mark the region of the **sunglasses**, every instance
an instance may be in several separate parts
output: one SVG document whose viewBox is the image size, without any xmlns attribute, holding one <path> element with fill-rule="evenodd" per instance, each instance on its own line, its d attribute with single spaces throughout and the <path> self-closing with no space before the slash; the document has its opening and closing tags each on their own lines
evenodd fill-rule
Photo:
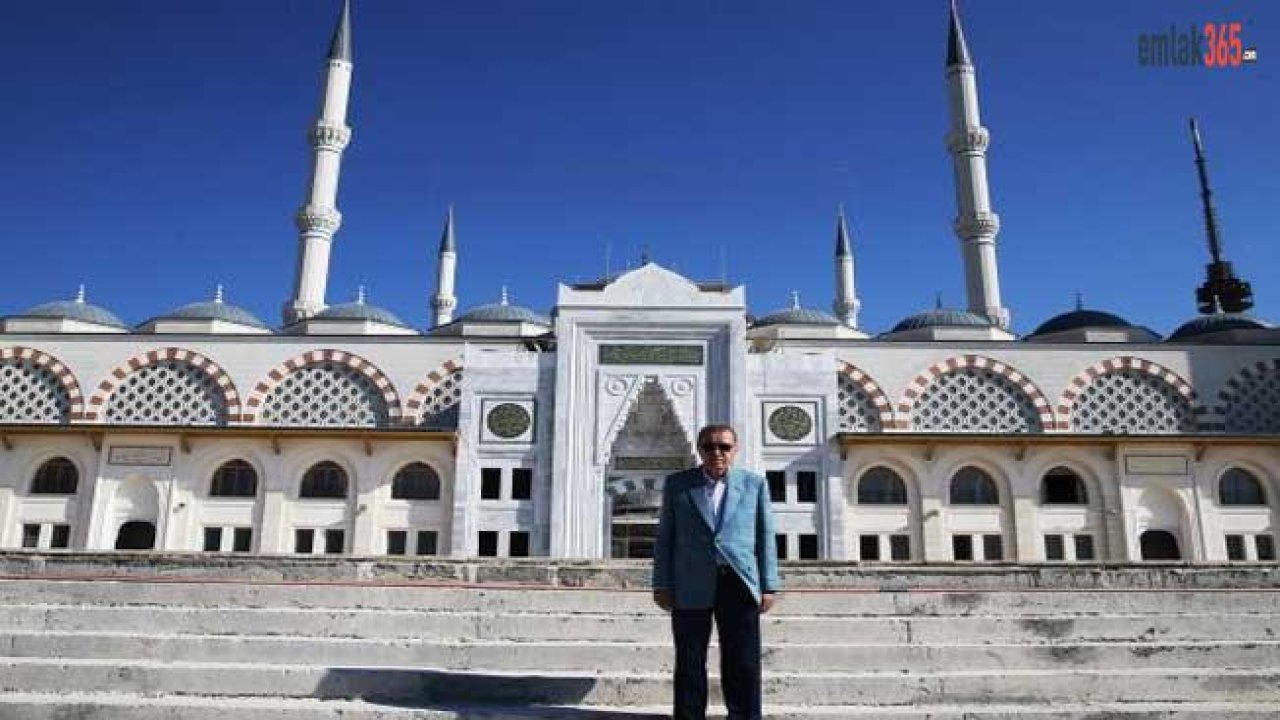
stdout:
<svg viewBox="0 0 1280 720">
<path fill-rule="evenodd" d="M 715 451 L 718 451 L 724 454 L 727 454 L 733 450 L 735 446 L 731 444 L 719 443 L 705 443 L 699 446 L 701 450 L 709 454 Z"/>
</svg>

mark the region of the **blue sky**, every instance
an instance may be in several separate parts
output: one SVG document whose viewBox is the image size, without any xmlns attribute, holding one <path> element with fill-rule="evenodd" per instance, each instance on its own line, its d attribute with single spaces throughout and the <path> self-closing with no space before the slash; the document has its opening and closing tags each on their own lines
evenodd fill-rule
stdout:
<svg viewBox="0 0 1280 720">
<path fill-rule="evenodd" d="M 834 210 L 842 202 L 851 216 L 863 326 L 875 333 L 942 297 L 949 307 L 964 303 L 950 159 L 944 147 L 946 2 L 695 0 L 356 0 L 353 141 L 345 157 L 339 205 L 346 219 L 333 247 L 328 302 L 347 302 L 363 282 L 371 301 L 425 327 L 441 218 L 452 201 L 458 216 L 460 306 L 493 302 L 505 284 L 516 301 L 546 312 L 554 301 L 556 282 L 593 280 L 605 272 L 608 246 L 615 272 L 642 255 L 700 280 L 721 277 L 744 284 L 753 313 L 784 307 L 795 288 L 805 305 L 830 308 Z M 297 242 L 292 222 L 310 169 L 306 130 L 315 118 L 323 59 L 338 0 L 5 0 L 0 3 L 0 86 L 8 100 L 0 117 L 0 230 L 5 238 L 0 315 L 71 295 L 82 281 L 95 301 L 134 323 L 226 287 L 227 298 L 275 324 L 291 289 Z M 992 143 L 988 158 L 993 202 L 1003 224 L 998 246 L 1004 299 L 1021 333 L 1073 305 L 1075 296 L 1165 334 L 1195 313 L 1193 294 L 1207 259 L 1186 117 L 1200 117 L 1227 256 L 1254 286 L 1257 316 L 1280 322 L 1280 85 L 1280 4 L 1272 2 L 1027 2 L 968 0 L 960 6 Z M 1258 50 L 1257 64 L 1236 69 L 1139 67 L 1138 36 L 1211 22 L 1241 21 L 1244 44 Z"/>
</svg>

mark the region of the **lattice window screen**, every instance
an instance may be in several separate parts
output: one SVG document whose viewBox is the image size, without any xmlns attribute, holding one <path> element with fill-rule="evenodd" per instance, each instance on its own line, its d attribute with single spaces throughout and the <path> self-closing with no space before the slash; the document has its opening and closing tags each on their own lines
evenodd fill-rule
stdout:
<svg viewBox="0 0 1280 720">
<path fill-rule="evenodd" d="M 1005 377 L 985 368 L 966 367 L 942 375 L 929 385 L 912 408 L 911 417 L 913 430 L 923 431 L 993 433 L 1024 432 L 1038 432 L 1042 429 L 1038 411 L 1031 399 L 1016 385 Z"/>
<path fill-rule="evenodd" d="M 163 425 L 214 425 L 224 423 L 226 415 L 222 393 L 215 379 L 206 373 L 181 361 L 167 360 L 137 370 L 130 374 L 112 394 L 107 406 L 105 417 L 107 423 Z"/>
<path fill-rule="evenodd" d="M 882 430 L 879 411 L 869 395 L 851 378 L 843 374 L 838 375 L 838 405 L 840 430 L 848 432 L 878 432 Z"/>
<path fill-rule="evenodd" d="M 1190 403 L 1170 384 L 1156 376 L 1134 369 L 1121 369 L 1096 377 L 1077 399 L 1072 419 L 1073 429 L 1079 432 L 1099 433 L 1116 432 L 1141 434 L 1184 433 L 1193 431 L 1195 427 L 1194 416 Z"/>
<path fill-rule="evenodd" d="M 1226 431 L 1234 433 L 1269 434 L 1280 434 L 1280 370 L 1272 370 L 1264 374 L 1252 374 L 1238 383 L 1238 389 L 1227 404 L 1224 418 Z"/>
<path fill-rule="evenodd" d="M 323 362 L 301 368 L 290 373 L 270 392 L 264 402 L 261 418 L 263 425 L 372 427 L 387 424 L 389 416 L 382 394 L 371 381 L 357 370 L 342 364 Z"/>
<path fill-rule="evenodd" d="M 422 420 L 422 425 L 445 427 L 457 427 L 458 413 L 462 392 L 463 370 L 458 369 L 446 376 L 429 390 L 423 399 Z"/>
<path fill-rule="evenodd" d="M 70 409 L 70 399 L 66 390 L 56 376 L 48 370 L 35 364 L 30 359 L 10 359 L 0 363 L 0 422 L 29 423 L 60 423 L 68 421 Z"/>
</svg>

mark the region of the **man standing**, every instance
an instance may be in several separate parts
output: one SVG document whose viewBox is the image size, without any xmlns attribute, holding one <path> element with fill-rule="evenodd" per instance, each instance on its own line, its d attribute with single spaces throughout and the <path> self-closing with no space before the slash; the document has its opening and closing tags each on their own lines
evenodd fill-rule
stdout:
<svg viewBox="0 0 1280 720">
<path fill-rule="evenodd" d="M 666 477 L 655 551 L 652 583 L 654 601 L 671 614 L 676 656 L 674 684 L 674 720 L 705 720 L 707 700 L 706 656 L 713 617 L 718 631 L 721 659 L 721 678 L 729 720 L 762 720 L 761 643 L 759 615 L 770 611 L 780 588 L 771 505 L 767 484 L 759 475 L 731 467 L 739 445 L 735 430 L 727 425 L 708 425 L 699 431 L 697 443 L 702 466 Z"/>
</svg>

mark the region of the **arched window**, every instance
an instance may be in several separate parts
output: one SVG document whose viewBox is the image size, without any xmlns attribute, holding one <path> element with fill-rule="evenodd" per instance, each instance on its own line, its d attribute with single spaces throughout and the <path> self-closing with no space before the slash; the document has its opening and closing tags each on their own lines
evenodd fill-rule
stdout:
<svg viewBox="0 0 1280 720">
<path fill-rule="evenodd" d="M 1180 560 L 1181 556 L 1177 539 L 1172 533 L 1164 530 L 1149 530 L 1140 535 L 1140 544 L 1141 556 L 1144 561 L 1153 560 Z"/>
<path fill-rule="evenodd" d="M 303 478 L 299 494 L 300 498 L 343 499 L 347 497 L 348 481 L 346 472 L 338 465 L 331 461 L 322 461 L 309 468 Z"/>
<path fill-rule="evenodd" d="M 221 497 L 255 497 L 257 490 L 257 473 L 249 463 L 243 460 L 236 459 L 222 464 L 214 473 L 210 492 L 210 496 Z"/>
<path fill-rule="evenodd" d="M 394 477 L 392 488 L 392 499 L 405 500 L 440 500 L 440 479 L 436 472 L 429 466 L 420 462 L 413 462 L 401 468 Z"/>
<path fill-rule="evenodd" d="M 906 505 L 908 501 L 906 486 L 901 477 L 891 469 L 882 466 L 878 466 L 871 469 L 864 474 L 859 481 L 857 493 L 858 504 Z"/>
<path fill-rule="evenodd" d="M 1266 498 L 1261 484 L 1257 478 L 1247 471 L 1240 468 L 1231 468 L 1221 477 L 1219 485 L 1219 500 L 1221 505 L 1242 506 L 1266 505 Z"/>
<path fill-rule="evenodd" d="M 995 481 L 985 472 L 975 467 L 967 466 L 956 473 L 952 480 L 950 488 L 950 503 L 958 505 L 999 505 L 999 494 Z"/>
<path fill-rule="evenodd" d="M 42 464 L 35 474 L 31 488 L 31 494 L 58 494 L 73 495 L 77 492 L 78 480 L 78 471 L 75 465 L 65 457 L 57 457 L 49 460 Z"/>
<path fill-rule="evenodd" d="M 1045 475 L 1042 482 L 1041 503 L 1048 504 L 1088 505 L 1087 491 L 1083 480 L 1074 472 L 1068 468 L 1059 466 L 1051 469 Z"/>
</svg>

